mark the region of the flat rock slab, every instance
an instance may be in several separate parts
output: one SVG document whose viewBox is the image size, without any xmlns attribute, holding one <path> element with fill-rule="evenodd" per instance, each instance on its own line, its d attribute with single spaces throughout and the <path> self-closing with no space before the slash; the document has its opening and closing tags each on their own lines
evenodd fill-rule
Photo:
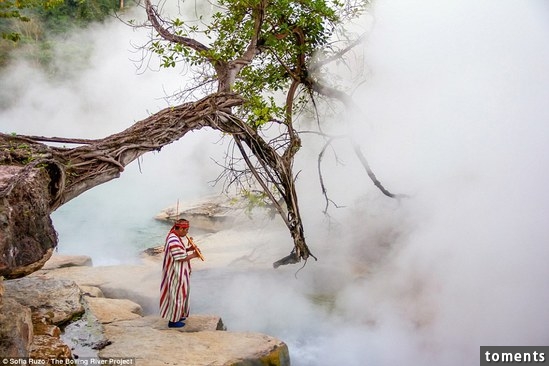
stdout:
<svg viewBox="0 0 549 366">
<path fill-rule="evenodd" d="M 185 321 L 186 327 L 174 329 L 167 326 L 168 321 L 158 316 L 151 315 L 128 321 L 123 321 L 117 322 L 117 325 L 128 327 L 148 327 L 159 330 L 172 330 L 184 332 L 216 331 L 227 330 L 219 316 L 209 315 L 192 315 L 187 319 Z"/>
<path fill-rule="evenodd" d="M 264 334 L 221 331 L 217 330 L 202 330 L 206 327 L 211 327 L 215 322 L 213 316 L 211 324 L 206 326 L 203 318 L 193 316 L 187 319 L 187 325 L 182 328 L 168 328 L 166 321 L 155 316 L 150 316 L 139 319 L 119 322 L 105 325 L 105 334 L 112 343 L 99 352 L 99 356 L 106 358 L 110 357 L 135 358 L 136 365 L 145 366 L 168 365 L 202 366 L 273 365 L 290 365 L 287 345 L 279 340 Z"/>
<path fill-rule="evenodd" d="M 63 255 L 53 254 L 44 265 L 41 269 L 46 270 L 60 268 L 72 267 L 77 266 L 91 266 L 93 265 L 91 257 L 83 255 L 73 255 L 71 256 L 67 255 Z"/>
<path fill-rule="evenodd" d="M 143 315 L 143 311 L 140 305 L 127 299 L 113 299 L 101 297 L 94 298 L 92 297 L 85 297 L 85 300 L 88 304 L 90 310 L 101 323 L 105 324 L 123 320 L 126 320 L 139 318 Z"/>
</svg>

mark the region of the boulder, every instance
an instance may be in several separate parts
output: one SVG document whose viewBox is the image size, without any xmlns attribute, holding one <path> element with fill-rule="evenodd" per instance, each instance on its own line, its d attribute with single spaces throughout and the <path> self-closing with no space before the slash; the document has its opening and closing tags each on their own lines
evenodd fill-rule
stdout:
<svg viewBox="0 0 549 366">
<path fill-rule="evenodd" d="M 217 232 L 236 226 L 254 225 L 265 220 L 272 221 L 277 215 L 276 209 L 270 202 L 260 201 L 242 196 L 213 195 L 215 196 L 207 196 L 196 200 L 179 203 L 161 210 L 154 218 L 157 220 L 165 222 L 170 226 L 175 220 L 183 218 L 191 221 L 191 228 L 208 233 Z"/>
<path fill-rule="evenodd" d="M 81 296 L 81 292 L 78 286 L 73 281 L 60 279 L 49 279 L 41 277 L 25 277 L 23 278 L 5 281 L 5 297 L 13 299 L 25 306 L 31 308 L 32 312 L 39 317 L 47 319 L 50 324 L 60 325 L 80 315 L 84 312 L 84 308 L 80 300 Z"/>
<path fill-rule="evenodd" d="M 80 287 L 83 296 L 99 298 L 105 297 L 103 293 L 99 287 L 93 286 L 83 285 L 78 286 Z"/>
<path fill-rule="evenodd" d="M 234 211 L 239 209 L 238 201 L 227 197 L 219 195 L 207 197 L 196 201 L 186 202 L 180 205 L 178 204 L 168 207 L 155 216 L 155 219 L 166 222 L 171 225 L 176 219 L 185 218 L 191 222 L 193 228 L 208 232 L 215 232 L 228 227 L 234 223 L 236 215 Z"/>
<path fill-rule="evenodd" d="M 35 277 L 23 278 L 5 281 L 5 299 L 16 302 L 30 311 L 32 315 L 30 326 L 32 330 L 30 343 L 26 353 L 18 357 L 28 356 L 36 359 L 65 358 L 72 358 L 71 348 L 60 339 L 61 330 L 57 326 L 67 323 L 84 313 L 84 308 L 81 302 L 81 293 L 79 288 L 73 281 Z M 26 329 L 14 329 L 13 336 L 23 342 L 26 338 Z M 7 319 L 4 321 L 9 322 L 14 320 Z M 0 325 L 5 323 L 1 320 Z"/>
</svg>

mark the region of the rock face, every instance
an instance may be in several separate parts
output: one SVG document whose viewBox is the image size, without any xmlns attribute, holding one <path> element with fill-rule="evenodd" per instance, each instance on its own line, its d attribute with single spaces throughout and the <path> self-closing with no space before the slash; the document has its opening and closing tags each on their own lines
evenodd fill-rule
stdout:
<svg viewBox="0 0 549 366">
<path fill-rule="evenodd" d="M 10 165 L 15 156 L 3 150 L 0 154 L 0 192 L 2 192 L 0 203 L 0 260 L 0 276 L 7 278 L 16 278 L 25 276 L 40 268 L 50 257 L 58 241 L 57 234 L 53 226 L 50 216 L 51 210 L 50 203 L 52 192 L 48 183 L 52 181 L 49 172 L 53 173 L 54 167 L 46 163 L 44 169 L 32 169 L 32 164 L 28 164 L 28 168 L 22 166 Z M 13 147 L 23 144 L 13 140 Z M 24 144 L 27 148 L 30 152 L 30 144 Z"/>
<path fill-rule="evenodd" d="M 122 288 L 122 283 L 117 283 L 116 279 L 128 276 L 128 268 L 122 266 L 118 269 L 110 267 L 104 272 L 101 268 L 68 265 L 66 258 L 58 261 L 61 265 L 49 265 L 53 269 L 39 271 L 28 277 L 4 282 L 5 293 L 0 302 L 0 356 L 25 357 L 40 359 L 87 357 L 135 359 L 135 365 L 146 366 L 164 365 L 207 366 L 239 366 L 260 365 L 283 366 L 290 365 L 288 348 L 284 342 L 263 334 L 233 332 L 227 331 L 220 317 L 208 315 L 193 315 L 188 318 L 184 328 L 172 329 L 167 327 L 167 321 L 157 316 L 143 316 L 142 305 L 132 300 L 102 297 L 110 291 L 121 294 L 134 292 Z M 145 268 L 137 269 L 130 267 L 136 271 L 131 277 L 138 277 L 136 273 L 146 273 Z"/>
<path fill-rule="evenodd" d="M 0 355 L 7 357 L 28 357 L 33 335 L 33 327 L 31 317 L 31 310 L 12 299 L 8 298 L 4 298 L 0 307 Z"/>
</svg>

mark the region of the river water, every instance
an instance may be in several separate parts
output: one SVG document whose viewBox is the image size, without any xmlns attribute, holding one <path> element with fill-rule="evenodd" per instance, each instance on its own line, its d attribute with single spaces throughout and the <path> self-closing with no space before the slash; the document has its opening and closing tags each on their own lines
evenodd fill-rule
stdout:
<svg viewBox="0 0 549 366">
<path fill-rule="evenodd" d="M 302 268 L 302 264 L 273 269 L 272 262 L 288 254 L 291 249 L 291 241 L 280 221 L 256 218 L 250 224 L 246 223 L 214 233 L 201 232 L 191 228 L 191 233 L 199 244 L 206 258 L 206 262 L 194 262 L 191 296 L 192 313 L 220 315 L 230 331 L 259 332 L 275 336 L 288 344 L 293 365 L 314 365 L 340 363 L 340 356 L 349 357 L 334 351 L 316 349 L 331 337 L 324 333 L 329 329 L 334 332 L 349 325 L 345 319 L 340 325 L 334 307 L 338 288 L 348 281 L 348 274 L 332 268 L 324 253 L 321 258 L 324 266 L 312 261 Z M 154 219 L 155 211 L 146 211 L 137 204 L 129 215 L 119 215 L 115 197 L 125 196 L 128 192 L 122 188 L 120 192 L 90 192 L 89 197 L 80 197 L 54 214 L 53 219 L 60 238 L 58 250 L 59 254 L 82 254 L 91 256 L 95 266 L 107 266 L 139 262 L 142 249 L 162 244 L 169 226 Z M 157 313 L 158 291 L 152 291 L 142 305 L 146 314 Z M 180 206 L 185 208 L 185 202 L 180 200 Z M 328 353 L 332 360 L 326 359 Z"/>
</svg>

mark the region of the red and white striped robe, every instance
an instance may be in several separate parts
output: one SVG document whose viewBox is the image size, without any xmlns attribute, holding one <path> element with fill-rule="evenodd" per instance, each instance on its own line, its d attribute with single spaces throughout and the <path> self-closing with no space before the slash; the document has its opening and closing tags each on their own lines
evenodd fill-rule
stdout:
<svg viewBox="0 0 549 366">
<path fill-rule="evenodd" d="M 164 258 L 162 268 L 162 277 L 160 289 L 160 313 L 161 317 L 172 322 L 177 322 L 183 317 L 188 317 L 190 308 L 189 299 L 191 266 L 189 261 L 184 260 L 188 255 L 185 246 L 180 238 L 175 233 L 170 232 L 166 239 L 164 250 Z"/>
</svg>

